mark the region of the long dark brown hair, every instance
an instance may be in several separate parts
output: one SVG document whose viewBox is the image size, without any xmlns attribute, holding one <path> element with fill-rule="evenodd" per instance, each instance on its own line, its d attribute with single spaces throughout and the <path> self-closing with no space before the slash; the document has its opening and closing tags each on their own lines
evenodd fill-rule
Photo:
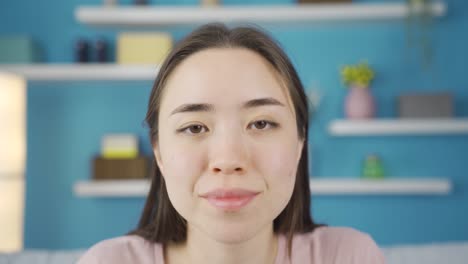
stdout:
<svg viewBox="0 0 468 264">
<path fill-rule="evenodd" d="M 152 144 L 156 146 L 158 139 L 158 119 L 163 91 L 168 78 L 177 66 L 185 59 L 197 52 L 212 48 L 244 48 L 252 51 L 260 55 L 269 62 L 281 77 L 284 85 L 287 89 L 295 110 L 298 135 L 304 142 L 301 157 L 298 165 L 296 179 L 291 199 L 285 208 L 273 222 L 275 234 L 286 234 L 288 241 L 289 256 L 291 252 L 292 237 L 296 233 L 310 232 L 321 225 L 314 223 L 310 213 L 310 199 L 308 160 L 308 128 L 309 114 L 307 100 L 303 86 L 294 67 L 287 56 L 281 48 L 269 35 L 258 29 L 250 26 L 238 27 L 231 29 L 220 23 L 212 23 L 200 27 L 179 42 L 170 53 L 161 67 L 155 81 L 150 95 L 146 119 Z M 164 179 L 158 167 L 153 159 L 152 182 L 137 229 L 128 234 L 138 235 L 149 241 L 164 244 L 170 242 L 185 242 L 187 235 L 187 222 L 175 209 L 169 199 Z"/>
</svg>

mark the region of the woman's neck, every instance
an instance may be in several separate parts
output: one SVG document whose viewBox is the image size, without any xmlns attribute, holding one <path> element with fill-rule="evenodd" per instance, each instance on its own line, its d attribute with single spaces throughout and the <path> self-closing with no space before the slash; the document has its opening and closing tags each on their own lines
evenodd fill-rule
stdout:
<svg viewBox="0 0 468 264">
<path fill-rule="evenodd" d="M 252 238 L 246 241 L 228 244 L 217 241 L 193 227 L 188 227 L 187 241 L 182 244 L 169 244 L 165 246 L 164 252 L 165 264 L 172 264 L 191 263 L 196 264 L 217 264 L 221 263 L 226 264 L 236 264 L 240 263 L 247 264 L 259 264 L 257 263 L 274 264 L 278 249 L 278 238 L 274 234 L 272 225 L 260 231 Z"/>
</svg>

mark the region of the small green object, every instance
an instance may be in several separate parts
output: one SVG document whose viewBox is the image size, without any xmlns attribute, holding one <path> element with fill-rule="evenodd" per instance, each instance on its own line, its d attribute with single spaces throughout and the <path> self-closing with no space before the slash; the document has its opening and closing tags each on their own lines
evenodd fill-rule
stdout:
<svg viewBox="0 0 468 264">
<path fill-rule="evenodd" d="M 384 178 L 385 172 L 384 174 L 384 169 L 381 161 L 379 157 L 375 154 L 372 154 L 367 156 L 364 162 L 363 170 L 362 175 L 365 178 L 370 178 L 377 179 Z"/>
</svg>

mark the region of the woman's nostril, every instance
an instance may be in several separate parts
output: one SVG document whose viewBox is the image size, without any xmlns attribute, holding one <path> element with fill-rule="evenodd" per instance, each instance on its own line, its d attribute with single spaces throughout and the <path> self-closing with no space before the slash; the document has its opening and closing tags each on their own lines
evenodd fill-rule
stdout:
<svg viewBox="0 0 468 264">
<path fill-rule="evenodd" d="M 221 173 L 221 172 L 229 174 L 232 173 L 237 172 L 235 173 L 242 172 L 245 170 L 241 167 L 227 167 L 217 166 L 213 168 L 213 172 L 217 173 Z"/>
</svg>

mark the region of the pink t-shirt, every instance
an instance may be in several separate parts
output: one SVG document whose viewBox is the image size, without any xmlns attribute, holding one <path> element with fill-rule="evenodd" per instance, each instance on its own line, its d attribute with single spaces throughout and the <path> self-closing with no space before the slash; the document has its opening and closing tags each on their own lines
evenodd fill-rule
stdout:
<svg viewBox="0 0 468 264">
<path fill-rule="evenodd" d="M 291 262 L 287 258 L 287 241 L 285 235 L 280 235 L 278 241 L 278 251 L 275 264 L 297 263 L 304 264 L 310 263 L 317 264 L 385 264 L 384 256 L 379 248 L 370 236 L 351 228 L 341 227 L 321 227 L 309 233 L 295 235 L 293 238 Z M 78 262 L 78 264 L 102 264 L 106 263 L 119 264 L 129 263 L 150 264 L 164 264 L 163 248 L 161 244 L 149 242 L 142 238 L 137 236 L 124 236 L 103 241 L 95 245 L 86 252 Z"/>
</svg>

